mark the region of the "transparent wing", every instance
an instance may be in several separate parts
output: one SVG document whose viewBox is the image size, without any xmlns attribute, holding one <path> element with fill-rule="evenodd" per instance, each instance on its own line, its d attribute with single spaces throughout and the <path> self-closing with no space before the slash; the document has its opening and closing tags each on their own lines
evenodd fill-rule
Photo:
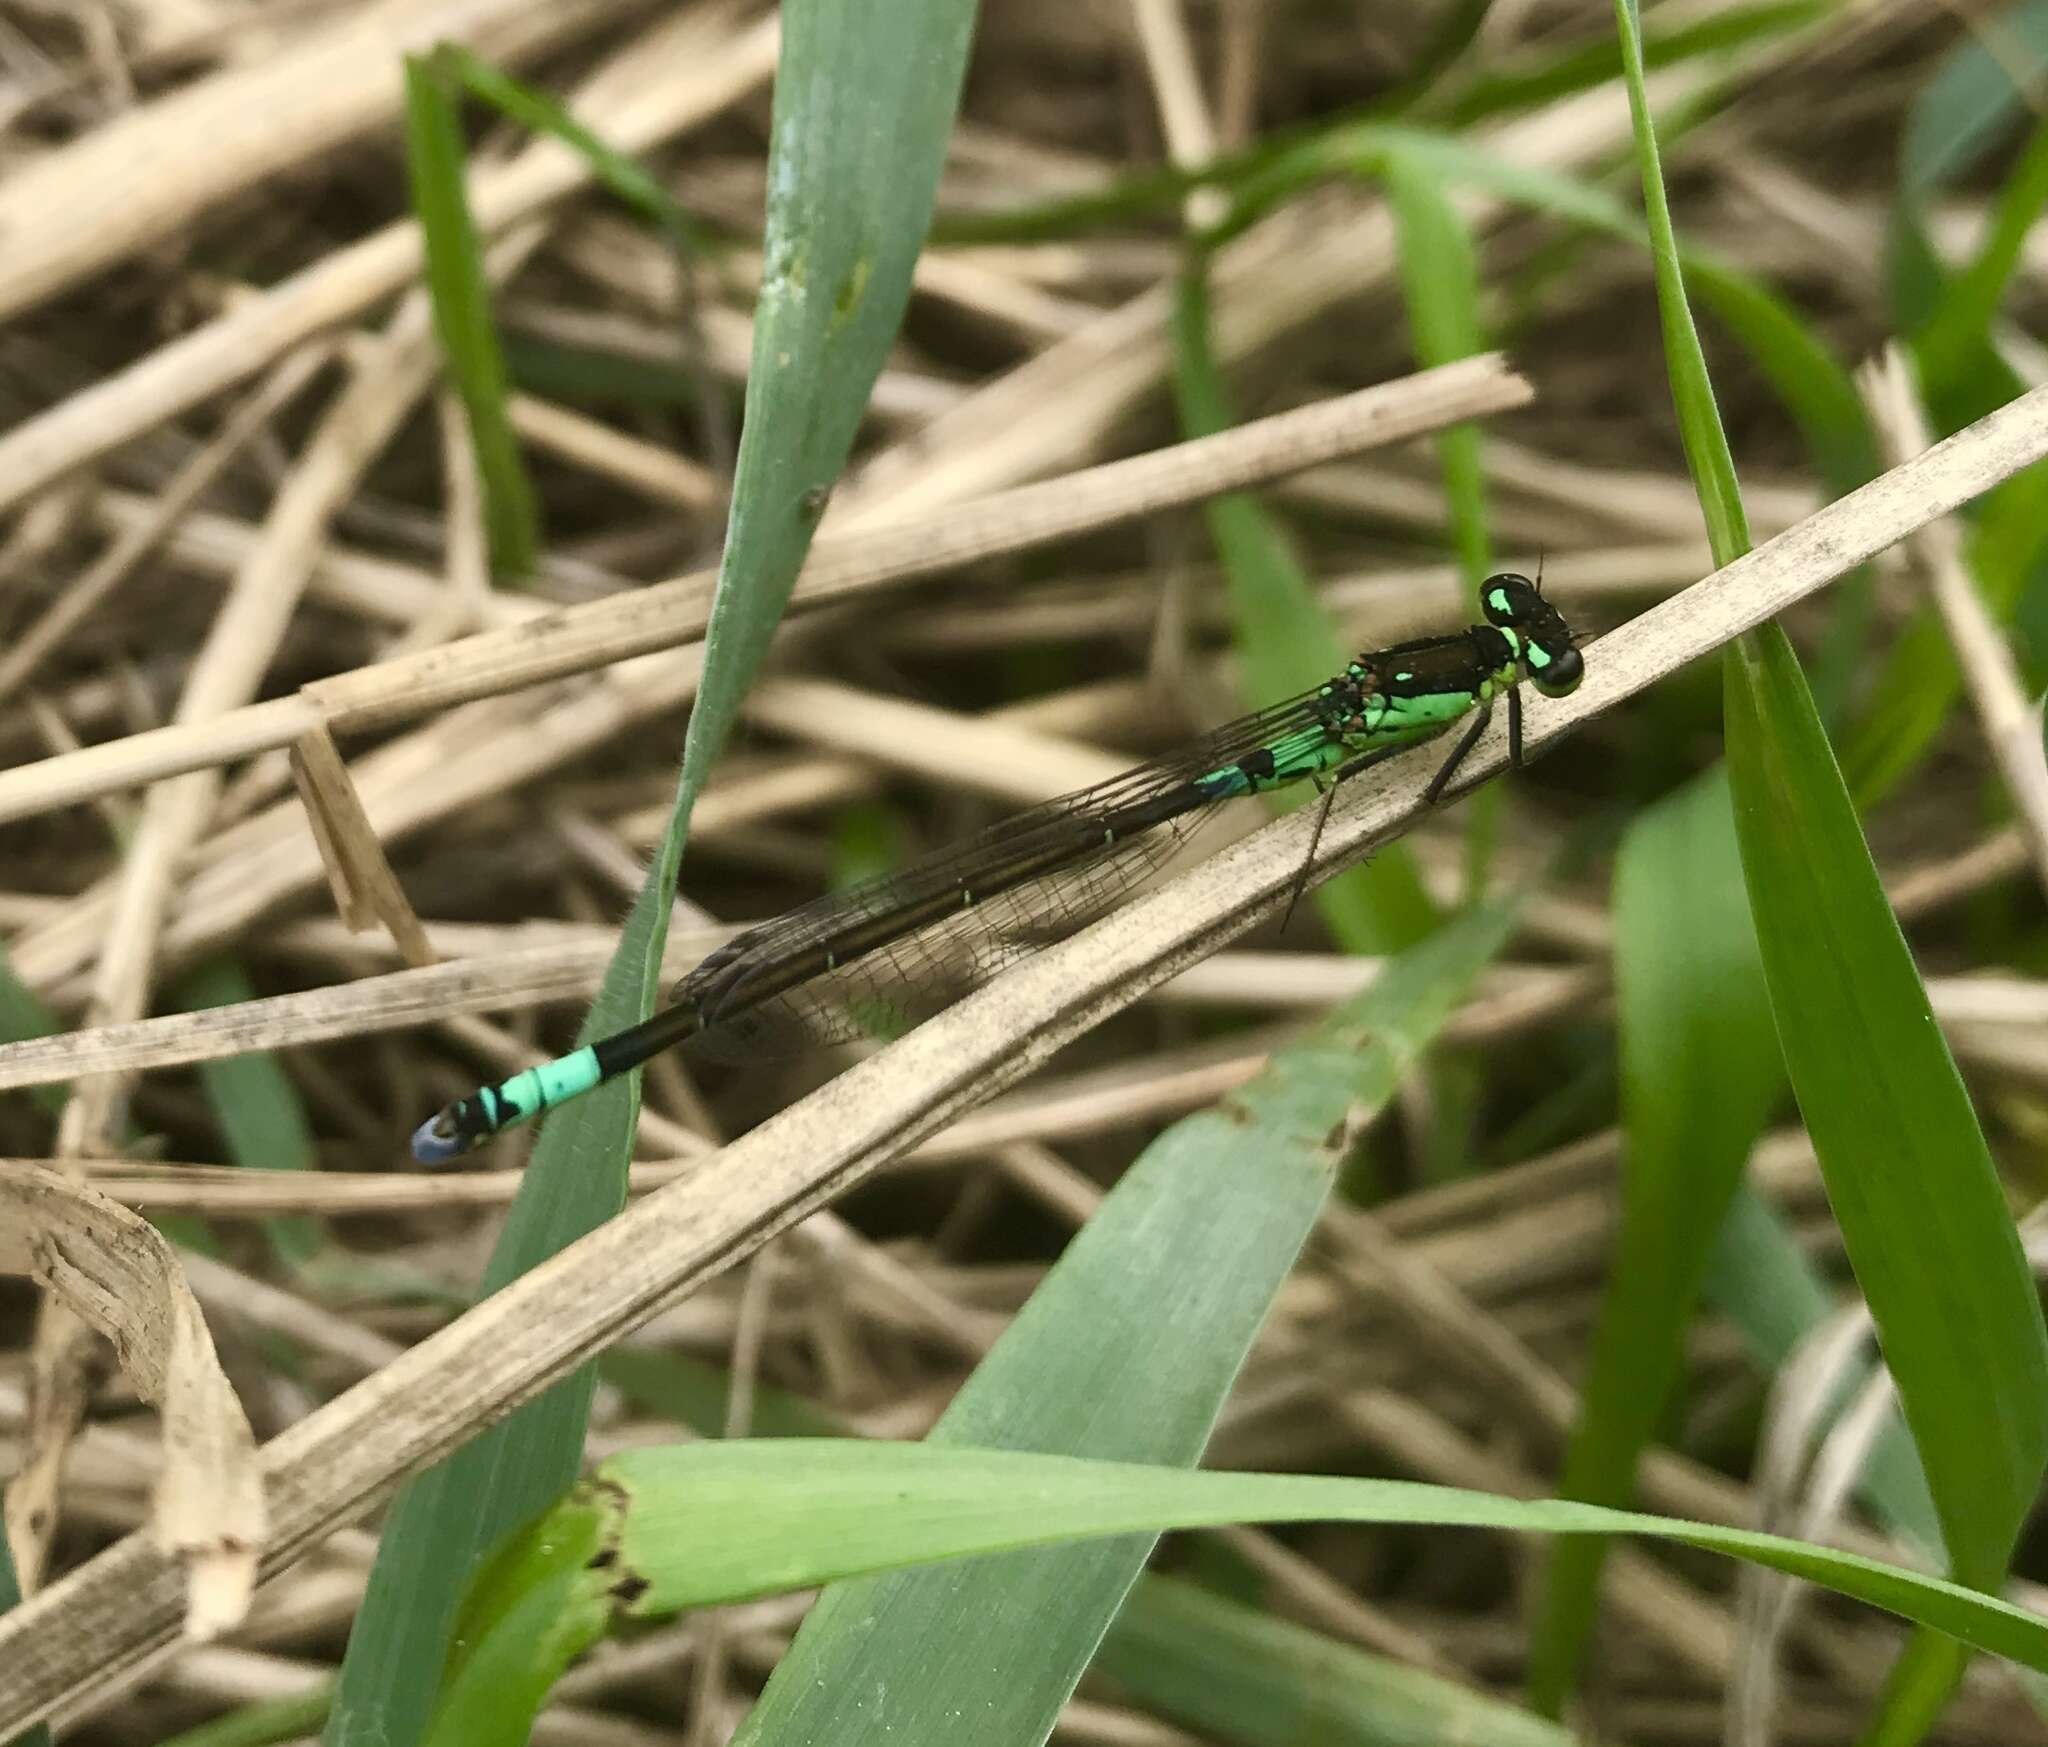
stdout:
<svg viewBox="0 0 2048 1747">
<path fill-rule="evenodd" d="M 1136 805 L 1246 756 L 1274 738 L 1316 721 L 1313 691 L 1233 722 L 1163 758 L 1010 817 L 974 837 L 899 870 L 801 906 L 735 938 L 677 985 L 675 1000 L 723 1007 L 690 1047 L 724 1060 L 801 1051 L 823 1043 L 892 1036 L 951 1003 L 1022 956 L 1067 935 L 1119 903 L 1178 847 L 1211 808 L 1196 808 L 1140 835 L 1091 845 L 1076 823 Z M 922 912 L 934 918 L 783 991 L 756 1002 L 718 1001 L 738 966 L 790 963 L 870 922 L 885 929 L 887 916 Z M 1010 885 L 1004 873 L 1047 855 L 1060 859 L 1048 872 Z"/>
<path fill-rule="evenodd" d="M 809 979 L 796 987 L 727 1015 L 692 1039 L 689 1048 L 712 1059 L 734 1061 L 800 1053 L 829 1043 L 890 1040 L 957 1001 L 1016 961 L 1068 935 L 1122 902 L 1155 869 L 1168 859 L 1210 809 L 1202 809 L 996 895 Z"/>
</svg>

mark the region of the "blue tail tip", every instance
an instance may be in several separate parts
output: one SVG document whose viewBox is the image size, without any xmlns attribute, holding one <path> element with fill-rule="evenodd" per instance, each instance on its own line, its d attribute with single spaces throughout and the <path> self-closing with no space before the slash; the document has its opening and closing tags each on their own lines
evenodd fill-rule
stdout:
<svg viewBox="0 0 2048 1747">
<path fill-rule="evenodd" d="M 412 1155 L 417 1162 L 433 1165 L 447 1163 L 469 1149 L 456 1124 L 448 1120 L 448 1113 L 443 1111 L 419 1125 L 412 1134 L 410 1143 Z"/>
</svg>

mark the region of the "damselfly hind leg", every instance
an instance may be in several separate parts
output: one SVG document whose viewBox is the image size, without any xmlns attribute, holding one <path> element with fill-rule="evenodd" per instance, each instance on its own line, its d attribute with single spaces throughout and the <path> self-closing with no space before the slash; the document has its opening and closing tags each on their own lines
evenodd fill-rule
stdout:
<svg viewBox="0 0 2048 1747">
<path fill-rule="evenodd" d="M 1523 749 L 1522 706 L 1519 686 L 1510 686 L 1508 693 L 1508 710 L 1510 763 L 1513 768 L 1520 769 L 1524 764 Z"/>
<path fill-rule="evenodd" d="M 1311 779 L 1321 796 L 1316 823 L 1307 853 L 1290 893 L 1288 903 L 1282 917 L 1281 930 L 1283 934 L 1291 920 L 1292 914 L 1304 892 L 1307 878 L 1333 803 L 1337 785 L 1344 773 L 1341 769 L 1333 778 L 1317 773 Z"/>
<path fill-rule="evenodd" d="M 1470 753 L 1490 721 L 1491 699 L 1478 705 L 1470 725 L 1424 791 L 1425 802 L 1433 807 L 1438 804 L 1447 786 L 1464 760 Z"/>
<path fill-rule="evenodd" d="M 1395 755 L 1406 747 L 1392 746 L 1371 751 L 1342 765 L 1333 773 L 1313 778 L 1323 797 L 1312 837 L 1293 886 L 1282 922 L 1282 932 L 1305 891 L 1307 881 L 1314 867 L 1316 854 L 1339 786 L 1369 768 Z"/>
</svg>

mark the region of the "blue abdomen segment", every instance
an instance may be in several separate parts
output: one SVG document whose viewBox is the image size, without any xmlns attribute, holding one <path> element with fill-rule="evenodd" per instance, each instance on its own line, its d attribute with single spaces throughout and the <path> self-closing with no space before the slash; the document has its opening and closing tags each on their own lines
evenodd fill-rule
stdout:
<svg viewBox="0 0 2048 1747">
<path fill-rule="evenodd" d="M 594 1047 L 586 1047 L 527 1070 L 452 1104 L 415 1130 L 410 1144 L 415 1159 L 423 1163 L 442 1163 L 474 1148 L 497 1134 L 592 1089 L 605 1077 Z"/>
</svg>

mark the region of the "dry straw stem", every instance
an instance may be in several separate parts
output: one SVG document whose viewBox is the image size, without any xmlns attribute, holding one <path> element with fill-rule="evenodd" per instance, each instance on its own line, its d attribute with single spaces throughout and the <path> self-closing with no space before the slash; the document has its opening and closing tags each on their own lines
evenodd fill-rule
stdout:
<svg viewBox="0 0 2048 1747">
<path fill-rule="evenodd" d="M 867 531 L 817 540 L 793 604 L 813 608 L 884 585 L 939 573 L 982 558 L 1066 539 L 1353 453 L 1525 405 L 1533 391 L 1498 355 L 1487 355 L 1259 420 L 1214 437 L 1183 443 Z M 149 781 L 216 766 L 285 746 L 322 721 L 335 733 L 377 726 L 669 647 L 702 634 L 716 576 L 707 569 L 602 601 L 537 615 L 511 626 L 316 682 L 295 695 L 0 772 L 0 820 L 19 818 Z"/>
<path fill-rule="evenodd" d="M 408 964 L 427 966 L 435 959 L 423 929 L 384 852 L 334 742 L 323 725 L 295 741 L 290 752 L 292 773 L 344 924 L 357 931 L 383 924 Z"/>
<path fill-rule="evenodd" d="M 332 356 L 331 344 L 315 344 L 288 355 L 227 419 L 219 433 L 196 454 L 156 499 L 143 501 L 143 514 L 122 526 L 106 551 L 41 616 L 0 651 L 0 701 L 17 691 L 55 649 L 104 605 L 136 567 L 160 545 L 246 444 L 304 387 Z"/>
<path fill-rule="evenodd" d="M 19 503 L 49 483 L 236 384 L 308 338 L 356 317 L 418 279 L 422 260 L 418 228 L 409 218 L 337 252 L 0 437 L 0 510 Z M 719 112 L 759 87 L 771 74 L 779 35 L 773 18 L 749 23 L 738 5 L 683 9 L 666 18 L 580 90 L 571 108 L 593 119 L 617 149 L 637 153 Z M 551 139 L 533 145 L 507 166 L 479 169 L 470 179 L 471 203 L 481 228 L 494 233 L 588 186 L 594 173 L 586 157 Z M 387 43 L 378 67 L 394 113 L 399 94 L 398 61 Z M 94 196 L 125 192 L 119 179 L 93 189 Z M 579 4 L 558 9 L 571 20 L 587 15 Z M 243 164 L 232 171 L 238 189 L 251 172 Z M 527 2 L 537 18 L 557 9 Z M 204 150 L 209 136 L 195 131 L 191 143 Z"/>
<path fill-rule="evenodd" d="M 118 117 L 10 175 L 0 187 L 0 231 L 9 241 L 0 263 L 0 320 L 186 229 L 211 207 L 395 118 L 403 95 L 397 70 L 404 52 L 444 38 L 463 41 L 491 59 L 524 60 L 625 10 L 633 0 L 385 0 L 385 4 L 328 15 L 279 52 L 198 81 Z"/>
<path fill-rule="evenodd" d="M 261 1452 L 275 1531 L 265 1562 L 279 1567 L 606 1345 L 1047 1059 L 1059 1046 L 1285 906 L 1317 821 L 1306 811 L 1289 815 L 1069 941 L 1050 948 L 731 1145 L 710 1165 L 642 1201 L 279 1436 Z M 2048 389 L 2036 390 L 1829 507 L 1596 644 L 1580 692 L 1530 712 L 1529 741 L 1539 746 L 1775 615 L 1856 565 L 2048 453 Z M 177 1569 L 143 1537 L 131 1536 L 0 1621 L 0 1735 L 26 1725 L 167 1641 L 183 1604 Z M 1325 866 L 1345 865 L 1387 839 L 1420 812 L 1415 766 L 1428 752 L 1388 764 L 1332 815 L 1322 842 Z M 1472 757 L 1471 781 L 1483 781 L 1505 766 L 1505 726 L 1499 723 Z"/>
<path fill-rule="evenodd" d="M 973 557 L 1177 502 L 1357 440 L 1362 423 L 1373 436 L 1399 436 L 1527 396 L 1528 388 L 1494 359 L 1480 359 L 1261 422 L 1259 426 L 1029 487 L 937 520 L 935 536 L 904 541 L 879 531 L 853 541 L 851 587 L 903 563 L 924 564 L 932 549 Z M 703 652 L 700 643 L 677 654 L 643 656 L 611 668 L 601 686 L 562 685 L 553 699 L 490 698 L 458 710 L 359 759 L 351 772 L 379 833 L 387 840 L 510 788 L 582 751 L 611 740 L 634 722 L 679 706 L 694 690 Z M 253 914 L 308 886 L 321 874 L 297 808 L 280 806 L 195 846 L 178 910 L 163 940 L 159 965 L 180 962 L 235 935 Z M 75 999 L 75 975 L 101 952 L 114 882 L 107 880 L 14 944 L 13 967 L 25 981 L 62 1002 Z M 240 723 L 275 723 L 278 707 L 265 703 L 196 726 L 202 735 L 218 726 L 240 741 Z M 189 731 L 172 727 L 80 755 L 123 761 L 139 744 L 159 746 Z M 532 659 L 527 631 L 474 640 L 462 648 L 506 646 L 522 673 Z M 413 669 L 403 660 L 324 683 L 344 685 Z M 581 613 L 557 615 L 548 623 L 581 622 Z M 649 597 L 626 597 L 630 617 Z M 493 675 L 504 663 L 470 661 Z M 302 710 L 305 694 L 283 705 Z M 56 760 L 28 769 L 49 773 Z"/>
<path fill-rule="evenodd" d="M 2044 757 L 2040 710 L 2028 699 L 2006 638 L 1989 615 L 1980 592 L 1965 567 L 1960 532 L 1952 520 L 1941 517 L 1915 533 L 1907 545 L 1926 578 L 1929 593 L 1944 625 L 1989 750 L 2002 776 L 2033 858 L 2037 878 L 2048 887 L 2048 757 Z M 1881 443 L 1893 465 L 1926 446 L 1928 432 L 1905 352 L 1894 345 L 1865 372 L 1863 387 Z"/>
<path fill-rule="evenodd" d="M 155 1490 L 149 1539 L 161 1559 L 187 1562 L 188 1584 L 183 1624 L 187 1637 L 208 1638 L 243 1617 L 267 1530 L 263 1491 L 250 1427 L 215 1357 L 206 1326 L 169 1243 L 146 1221 L 97 1192 L 41 1164 L 15 1160 L 0 1178 L 0 1272 L 27 1276 L 112 1343 L 131 1386 L 160 1410 L 164 1464 Z"/>
<path fill-rule="evenodd" d="M 881 491 L 888 515 L 929 511 L 988 490 L 1004 479 L 1048 473 L 1074 454 L 1094 451 L 1129 408 L 1171 375 L 1170 321 L 1174 290 L 1169 283 L 1154 286 L 971 395 L 921 429 L 915 442 L 881 453 L 856 476 L 863 495 Z M 1382 203 L 1332 187 L 1289 203 L 1214 255 L 1209 264 L 1214 350 L 1227 365 L 1369 289 L 1392 285 L 1397 261 L 1392 220 Z M 1624 92 L 1609 85 L 1482 135 L 1482 144 L 1508 162 L 1561 173 L 1602 162 L 1629 142 L 1630 126 Z M 1454 198 L 1475 229 L 1499 214 L 1502 203 L 1485 194 L 1462 190 Z"/>
</svg>

